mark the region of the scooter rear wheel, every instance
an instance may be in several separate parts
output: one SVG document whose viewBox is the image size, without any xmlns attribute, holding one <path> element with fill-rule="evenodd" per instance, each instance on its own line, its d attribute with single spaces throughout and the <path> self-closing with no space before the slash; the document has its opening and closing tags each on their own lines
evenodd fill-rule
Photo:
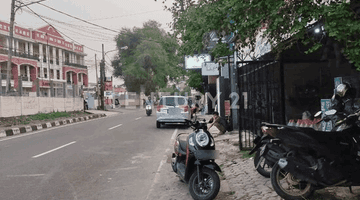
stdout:
<svg viewBox="0 0 360 200">
<path fill-rule="evenodd" d="M 217 195 L 219 191 L 220 187 L 220 180 L 218 174 L 213 170 L 207 168 L 203 168 L 200 172 L 201 179 L 202 183 L 200 185 L 198 182 L 198 174 L 196 170 L 194 172 L 191 176 L 189 182 L 189 191 L 194 200 L 210 200 L 214 199 Z"/>
<path fill-rule="evenodd" d="M 273 167 L 272 169 L 271 176 L 271 182 L 274 189 L 278 195 L 286 200 L 301 200 L 306 199 L 313 194 L 314 190 L 314 186 L 311 183 L 297 179 L 291 174 L 281 169 L 277 162 Z"/>
</svg>

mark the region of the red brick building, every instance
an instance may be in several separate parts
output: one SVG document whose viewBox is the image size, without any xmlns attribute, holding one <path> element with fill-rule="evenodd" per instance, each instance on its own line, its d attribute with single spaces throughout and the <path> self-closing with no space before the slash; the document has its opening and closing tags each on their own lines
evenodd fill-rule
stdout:
<svg viewBox="0 0 360 200">
<path fill-rule="evenodd" d="M 87 66 L 84 65 L 84 57 L 86 56 L 83 45 L 77 45 L 67 41 L 51 26 L 45 26 L 34 30 L 23 28 L 18 26 L 14 26 L 14 33 L 11 75 L 11 88 L 18 89 L 19 78 L 22 78 L 22 88 L 25 93 L 36 91 L 36 80 L 39 79 L 40 93 L 43 96 L 50 96 L 50 81 L 53 81 L 53 87 L 62 87 L 62 83 L 88 86 L 88 73 Z M 9 45 L 9 32 L 10 28 L 8 23 L 0 21 L 0 64 L 2 80 L 2 91 L 5 91 L 7 68 Z"/>
</svg>

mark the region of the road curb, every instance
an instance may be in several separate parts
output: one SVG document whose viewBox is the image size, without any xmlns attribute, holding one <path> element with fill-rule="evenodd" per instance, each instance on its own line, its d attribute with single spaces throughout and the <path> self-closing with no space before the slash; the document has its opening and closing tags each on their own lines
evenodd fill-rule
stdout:
<svg viewBox="0 0 360 200">
<path fill-rule="evenodd" d="M 60 126 L 79 122 L 86 121 L 99 118 L 104 117 L 107 115 L 105 114 L 93 114 L 93 115 L 82 117 L 68 119 L 57 121 L 50 122 L 39 124 L 37 124 L 29 126 L 29 125 L 21 127 L 10 128 L 5 130 L 1 130 L 0 133 L 0 138 L 12 136 L 16 135 L 21 134 L 32 132 L 52 127 Z"/>
</svg>

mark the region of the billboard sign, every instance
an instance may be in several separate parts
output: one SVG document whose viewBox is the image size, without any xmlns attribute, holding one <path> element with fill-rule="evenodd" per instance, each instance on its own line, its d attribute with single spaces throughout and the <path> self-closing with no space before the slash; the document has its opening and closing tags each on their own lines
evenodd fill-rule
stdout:
<svg viewBox="0 0 360 200">
<path fill-rule="evenodd" d="M 203 62 L 202 65 L 202 76 L 215 76 L 219 75 L 219 71 L 218 69 L 219 65 L 218 63 L 210 62 Z"/>
<path fill-rule="evenodd" d="M 208 62 L 211 61 L 211 56 L 208 54 L 194 54 L 194 56 L 185 56 L 185 68 L 188 69 L 201 69 L 202 67 L 202 63 L 208 61 Z"/>
</svg>

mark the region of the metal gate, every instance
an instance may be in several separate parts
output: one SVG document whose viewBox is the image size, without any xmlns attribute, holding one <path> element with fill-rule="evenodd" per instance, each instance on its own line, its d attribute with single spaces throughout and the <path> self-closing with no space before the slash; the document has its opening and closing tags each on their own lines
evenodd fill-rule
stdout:
<svg viewBox="0 0 360 200">
<path fill-rule="evenodd" d="M 261 121 L 262 122 L 285 124 L 284 99 L 284 80 L 283 67 L 279 61 L 242 61 L 237 63 L 239 95 L 241 98 L 239 109 L 239 142 L 241 150 L 254 147 L 253 141 L 256 135 L 262 136 L 260 128 Z"/>
</svg>

